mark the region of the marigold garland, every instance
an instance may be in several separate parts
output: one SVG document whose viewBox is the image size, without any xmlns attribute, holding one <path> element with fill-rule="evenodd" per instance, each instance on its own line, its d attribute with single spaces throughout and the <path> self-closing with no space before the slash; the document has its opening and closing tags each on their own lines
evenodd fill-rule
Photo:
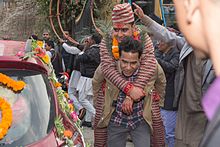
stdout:
<svg viewBox="0 0 220 147">
<path fill-rule="evenodd" d="M 4 74 L 0 73 L 0 83 L 5 86 L 9 88 L 10 88 L 15 92 L 21 91 L 25 86 L 26 85 L 25 82 L 21 81 L 16 81 L 11 78 L 8 76 Z"/>
<path fill-rule="evenodd" d="M 118 42 L 116 38 L 114 37 L 112 41 L 112 54 L 113 56 L 116 60 L 119 59 L 119 51 Z M 134 31 L 133 34 L 133 38 L 136 40 L 140 40 L 140 32 L 138 31 Z"/>
<path fill-rule="evenodd" d="M 118 42 L 116 38 L 114 37 L 112 41 L 112 53 L 115 59 L 119 59 L 119 51 Z"/>
<path fill-rule="evenodd" d="M 65 130 L 64 132 L 64 136 L 70 138 L 74 135 L 73 134 L 72 131 L 68 130 Z"/>
<path fill-rule="evenodd" d="M 38 45 L 38 47 L 34 49 L 35 55 L 41 59 L 45 64 L 49 64 L 50 62 L 50 58 L 47 54 L 45 50 L 44 50 L 40 47 Z"/>
<path fill-rule="evenodd" d="M 7 134 L 8 130 L 12 123 L 12 110 L 10 104 L 5 100 L 1 97 L 0 98 L 0 109 L 2 112 L 2 119 L 0 125 L 0 139 L 1 139 Z"/>
</svg>

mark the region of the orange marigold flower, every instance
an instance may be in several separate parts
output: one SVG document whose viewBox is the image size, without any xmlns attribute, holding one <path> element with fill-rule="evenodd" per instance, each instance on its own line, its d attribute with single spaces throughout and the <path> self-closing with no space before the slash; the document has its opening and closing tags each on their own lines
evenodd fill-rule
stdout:
<svg viewBox="0 0 220 147">
<path fill-rule="evenodd" d="M 50 58 L 47 54 L 40 59 L 42 59 L 44 63 L 49 64 L 50 60 Z"/>
<path fill-rule="evenodd" d="M 1 73 L 0 74 L 0 83 L 1 83 L 8 88 L 10 88 L 14 91 L 16 92 L 22 90 L 25 86 L 26 85 L 25 82 L 21 81 L 16 81 L 9 77 Z"/>
<path fill-rule="evenodd" d="M 115 59 L 119 59 L 119 53 L 114 53 L 113 55 Z"/>
<path fill-rule="evenodd" d="M 0 125 L 0 139 L 1 139 L 7 134 L 9 126 L 10 127 L 12 123 L 12 111 L 9 103 L 4 99 L 0 97 L 0 109 L 2 112 L 2 119 Z"/>
<path fill-rule="evenodd" d="M 71 111 L 75 110 L 74 109 L 73 105 L 72 104 L 68 104 Z"/>
<path fill-rule="evenodd" d="M 69 98 L 69 97 L 68 93 L 65 92 L 64 95 L 68 100 Z"/>
<path fill-rule="evenodd" d="M 63 85 L 61 83 L 57 82 L 53 85 L 57 88 L 60 87 Z"/>
<path fill-rule="evenodd" d="M 119 59 L 119 53 L 118 42 L 116 38 L 114 37 L 112 41 L 112 53 L 115 59 Z"/>
<path fill-rule="evenodd" d="M 40 48 L 43 48 L 43 41 L 39 41 L 38 39 L 37 44 Z"/>
<path fill-rule="evenodd" d="M 74 135 L 73 134 L 72 131 L 68 130 L 65 130 L 64 132 L 64 136 L 70 138 Z"/>
</svg>

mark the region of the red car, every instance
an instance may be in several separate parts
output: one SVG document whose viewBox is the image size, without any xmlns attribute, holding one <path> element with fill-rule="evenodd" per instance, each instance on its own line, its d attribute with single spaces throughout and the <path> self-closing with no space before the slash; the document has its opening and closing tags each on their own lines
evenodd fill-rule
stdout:
<svg viewBox="0 0 220 147">
<path fill-rule="evenodd" d="M 2 130 L 1 126 L 3 122 L 0 123 L 0 146 L 6 146 L 10 147 L 21 146 L 28 146 L 33 147 L 37 146 L 44 147 L 48 147 L 65 146 L 67 141 L 72 141 L 75 146 L 81 147 L 85 146 L 83 138 L 81 132 L 75 124 L 61 109 L 58 100 L 56 89 L 48 78 L 48 72 L 42 62 L 39 62 L 39 60 L 34 58 L 30 61 L 26 61 L 15 55 L 19 55 L 24 52 L 25 42 L 0 40 L 0 72 L 2 76 L 4 75 L 8 76 L 10 80 L 16 81 L 22 81 L 25 83 L 25 87 L 19 91 L 13 91 L 13 88 L 9 87 L 4 82 L 0 75 L 0 98 L 4 99 L 11 105 L 12 115 L 12 121 L 10 126 L 1 139 Z M 69 140 L 65 140 L 66 136 L 61 136 L 58 133 L 59 129 L 55 125 L 56 119 L 60 114 L 61 118 L 61 122 L 64 128 L 70 130 L 72 134 L 69 138 Z M 2 111 L 0 120 L 2 121 L 4 109 L 0 102 L 0 111 Z"/>
</svg>

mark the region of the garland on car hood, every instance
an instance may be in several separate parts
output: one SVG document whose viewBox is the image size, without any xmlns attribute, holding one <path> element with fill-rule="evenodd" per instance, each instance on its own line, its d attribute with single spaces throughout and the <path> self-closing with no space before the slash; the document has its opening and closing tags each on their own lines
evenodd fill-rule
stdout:
<svg viewBox="0 0 220 147">
<path fill-rule="evenodd" d="M 81 136 L 83 136 L 82 133 L 80 125 L 80 120 L 78 117 L 78 116 L 74 110 L 73 104 L 68 99 L 68 94 L 63 90 L 62 89 L 62 84 L 58 82 L 58 81 L 54 72 L 54 70 L 49 57 L 46 52 L 42 47 L 42 43 L 33 39 L 31 41 L 31 52 L 26 53 L 23 58 L 23 60 L 26 60 L 30 58 L 35 57 L 39 58 L 42 62 L 47 68 L 48 72 L 48 79 L 52 81 L 53 85 L 56 89 L 56 91 L 58 99 L 59 106 L 63 113 L 64 113 L 73 121 L 74 125 L 79 132 Z M 74 146 L 73 137 L 73 133 L 71 130 L 67 129 L 65 129 L 63 122 L 63 120 L 61 116 L 58 116 L 55 120 L 55 125 L 58 137 L 60 137 L 56 139 L 59 141 L 65 141 L 66 145 L 69 146 Z M 81 138 L 83 143 L 85 145 L 83 137 Z"/>
<path fill-rule="evenodd" d="M 12 123 L 13 117 L 13 115 L 10 103 L 5 99 L 1 97 L 0 98 L 0 108 L 2 119 L 1 117 L 0 130 L 0 140 L 4 138 L 4 136 L 8 133 L 8 129 L 9 129 Z M 16 81 L 10 77 L 2 73 L 0 73 L 0 86 L 2 86 L 12 90 L 14 92 L 19 92 L 23 90 L 26 84 L 25 82 L 21 81 Z"/>
</svg>

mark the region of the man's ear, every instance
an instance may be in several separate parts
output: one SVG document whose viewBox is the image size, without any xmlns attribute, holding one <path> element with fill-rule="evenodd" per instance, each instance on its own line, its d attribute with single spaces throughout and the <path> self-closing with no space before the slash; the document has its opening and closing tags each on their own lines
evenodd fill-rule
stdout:
<svg viewBox="0 0 220 147">
<path fill-rule="evenodd" d="M 183 6 L 185 10 L 186 14 L 186 20 L 188 24 L 191 24 L 192 22 L 193 17 L 196 11 L 200 9 L 198 9 L 199 7 L 199 0 L 184 0 L 184 6 Z"/>
</svg>

